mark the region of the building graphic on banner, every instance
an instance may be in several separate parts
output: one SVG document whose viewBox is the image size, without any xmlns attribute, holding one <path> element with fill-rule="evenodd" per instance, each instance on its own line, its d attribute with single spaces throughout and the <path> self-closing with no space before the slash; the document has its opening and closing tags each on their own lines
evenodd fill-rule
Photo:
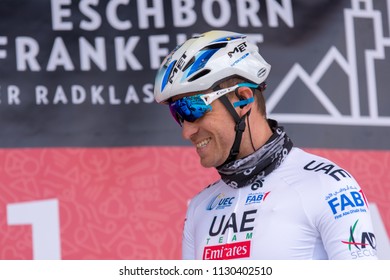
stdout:
<svg viewBox="0 0 390 280">
<path fill-rule="evenodd" d="M 388 82 L 379 80 L 377 64 L 390 61 L 390 57 L 386 57 L 385 50 L 390 47 L 390 37 L 385 37 L 383 29 L 383 16 L 381 12 L 373 8 L 373 0 L 351 0 L 352 7 L 344 9 L 344 23 L 346 38 L 346 57 L 344 57 L 336 47 L 332 46 L 311 74 L 307 73 L 300 64 L 296 63 L 282 80 L 278 86 L 267 101 L 267 107 L 271 116 L 281 122 L 290 123 L 308 123 L 338 125 L 359 125 L 382 126 L 390 126 L 390 116 L 385 116 L 381 115 L 378 109 L 378 84 Z M 287 92 L 298 79 L 302 81 L 314 96 L 326 110 L 327 114 L 282 113 L 273 113 L 275 108 L 283 98 Z M 348 99 L 350 103 L 350 114 L 342 114 L 335 104 L 331 100 L 319 85 L 319 82 L 334 64 L 338 65 L 346 75 L 348 82 L 349 91 L 344 94 L 349 94 Z M 358 58 L 358 44 L 356 37 L 358 30 L 355 25 L 355 21 L 360 19 L 371 20 L 373 28 L 372 32 L 374 49 L 365 49 L 361 62 Z M 361 94 L 367 94 L 367 98 L 368 114 L 361 113 Z M 359 80 L 362 74 L 358 75 L 358 69 L 366 69 L 365 77 L 366 83 L 365 87 L 361 87 Z M 390 0 L 387 0 L 387 10 L 390 11 Z M 363 60 L 364 65 L 360 65 Z M 387 21 L 390 26 L 390 20 Z"/>
</svg>

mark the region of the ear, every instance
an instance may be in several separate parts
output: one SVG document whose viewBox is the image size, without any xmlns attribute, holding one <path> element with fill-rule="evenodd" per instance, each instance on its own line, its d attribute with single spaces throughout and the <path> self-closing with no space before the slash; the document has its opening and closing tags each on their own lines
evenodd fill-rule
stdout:
<svg viewBox="0 0 390 280">
<path fill-rule="evenodd" d="M 254 100 L 253 92 L 250 88 L 246 87 L 241 87 L 236 90 L 236 96 L 239 100 L 240 101 L 233 102 L 233 105 L 236 109 L 238 114 L 242 116 L 243 115 L 247 113 L 252 107 Z"/>
</svg>

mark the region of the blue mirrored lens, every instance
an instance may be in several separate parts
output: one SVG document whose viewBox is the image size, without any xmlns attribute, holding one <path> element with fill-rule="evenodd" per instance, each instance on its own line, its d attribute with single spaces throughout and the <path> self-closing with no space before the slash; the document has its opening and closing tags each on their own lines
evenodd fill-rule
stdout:
<svg viewBox="0 0 390 280">
<path fill-rule="evenodd" d="M 192 96 L 184 97 L 169 104 L 170 109 L 171 113 L 177 122 L 182 126 L 183 121 L 193 122 L 203 116 L 212 109 L 211 105 L 206 105 L 199 95 Z"/>
</svg>

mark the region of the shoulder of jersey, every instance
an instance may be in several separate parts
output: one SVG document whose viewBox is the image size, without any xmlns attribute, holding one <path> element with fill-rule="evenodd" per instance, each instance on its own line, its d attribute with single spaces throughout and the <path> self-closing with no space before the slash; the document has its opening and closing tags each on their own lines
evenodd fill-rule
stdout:
<svg viewBox="0 0 390 280">
<path fill-rule="evenodd" d="M 325 158 L 309 153 L 298 148 L 293 148 L 280 171 L 280 176 L 289 184 L 293 185 L 297 184 L 301 185 L 306 184 L 308 185 L 313 184 L 324 184 L 330 187 L 333 185 L 336 187 L 341 185 L 350 184 L 357 184 L 350 173 L 333 162 Z"/>
</svg>

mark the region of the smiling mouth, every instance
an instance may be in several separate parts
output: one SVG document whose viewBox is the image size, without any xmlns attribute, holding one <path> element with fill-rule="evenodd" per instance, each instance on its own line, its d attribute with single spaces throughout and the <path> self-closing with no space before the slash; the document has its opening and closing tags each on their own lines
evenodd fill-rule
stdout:
<svg viewBox="0 0 390 280">
<path fill-rule="evenodd" d="M 211 140 L 211 138 L 206 138 L 208 139 L 203 140 L 200 142 L 196 144 L 197 149 L 198 148 L 202 148 L 206 146 L 207 146 L 207 145 Z"/>
</svg>

